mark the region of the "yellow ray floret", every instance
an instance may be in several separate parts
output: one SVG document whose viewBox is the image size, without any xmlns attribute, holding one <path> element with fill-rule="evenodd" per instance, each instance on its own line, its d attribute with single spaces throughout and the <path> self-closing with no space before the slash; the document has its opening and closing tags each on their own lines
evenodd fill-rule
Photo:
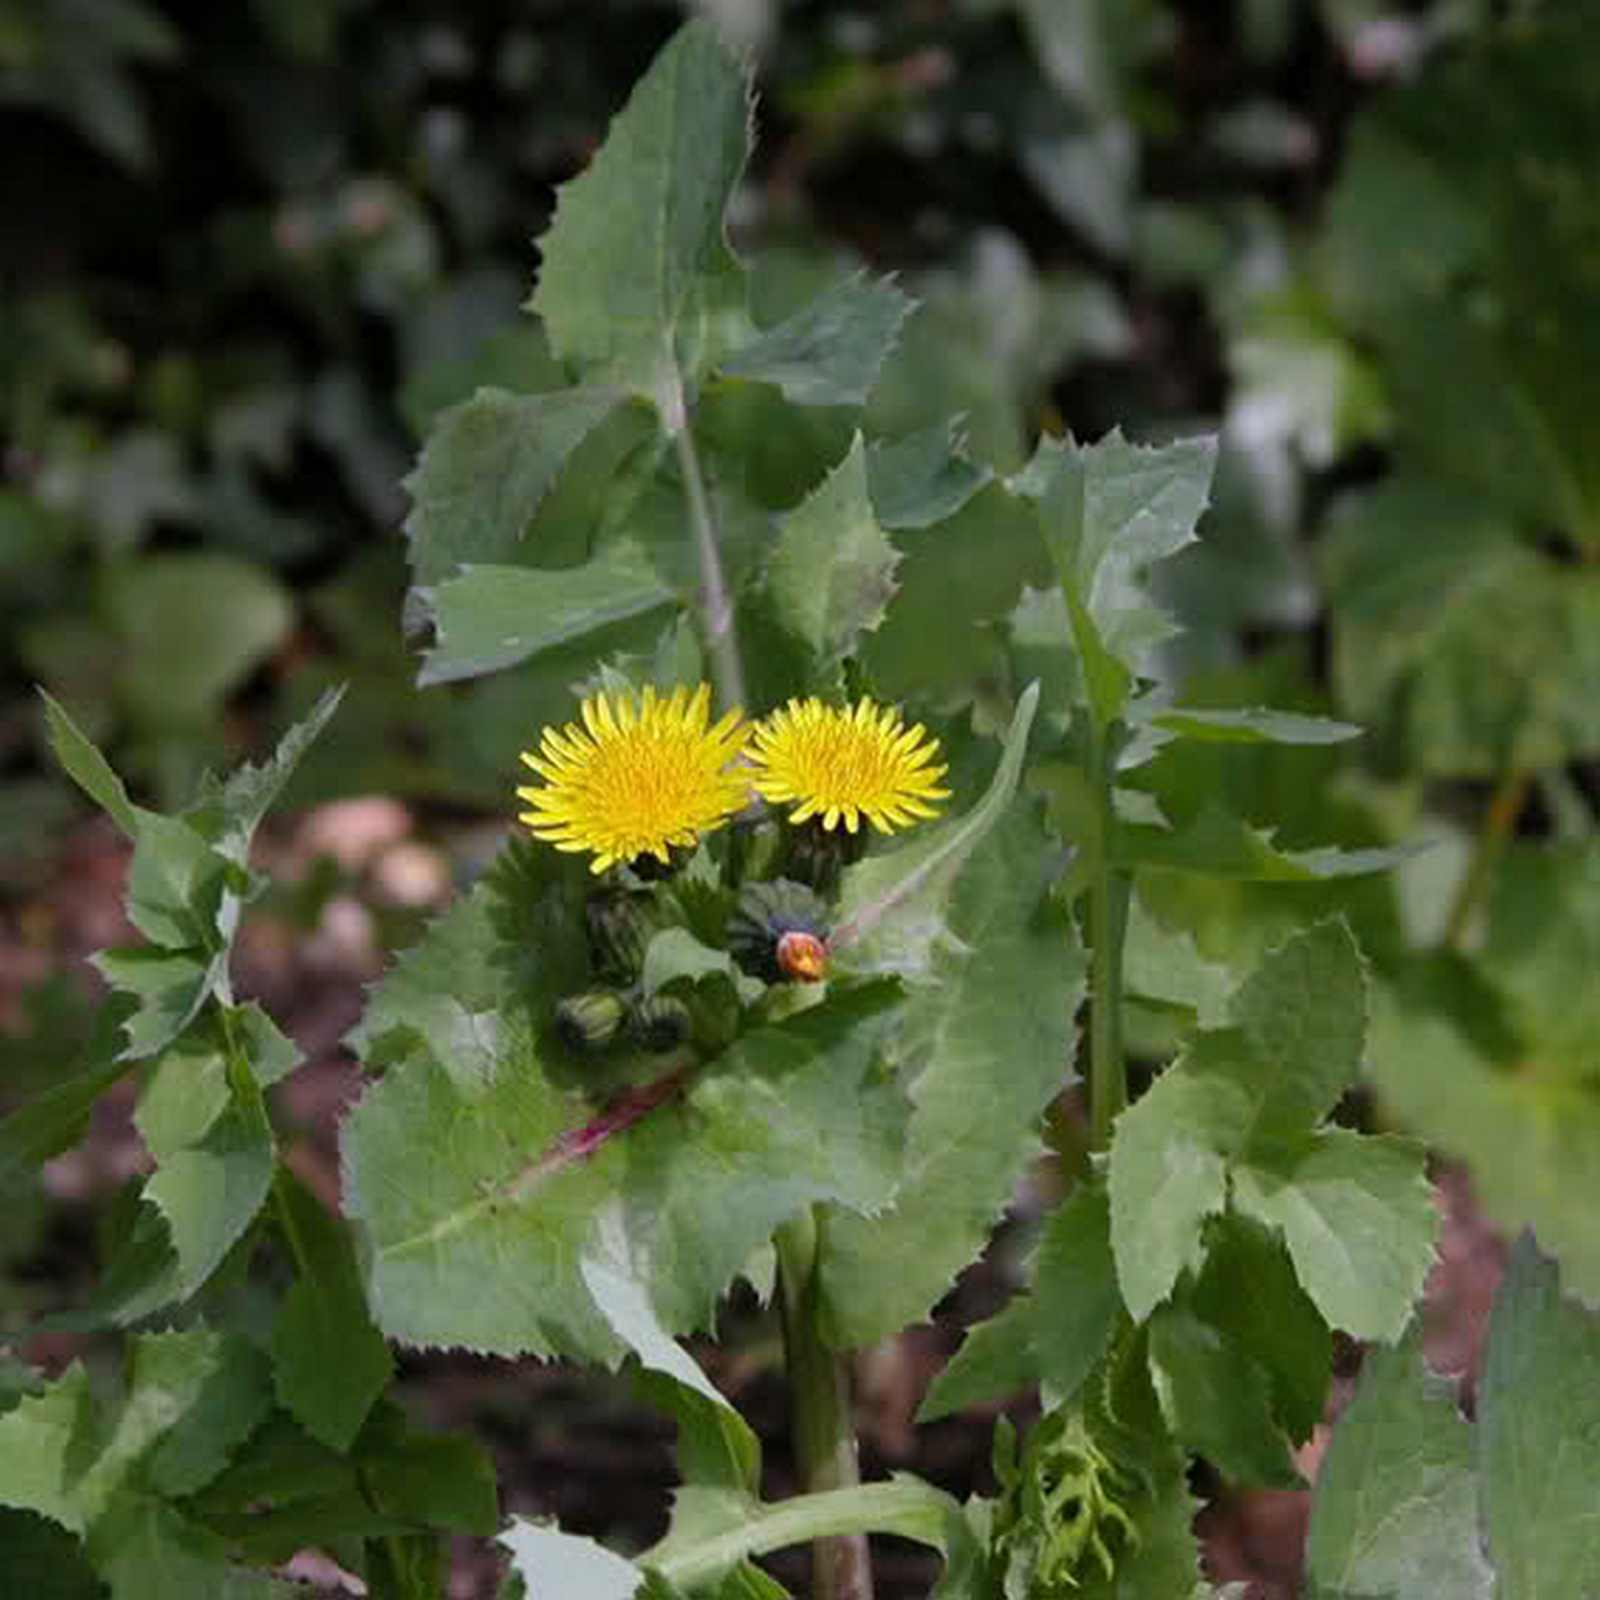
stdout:
<svg viewBox="0 0 1600 1600">
<path fill-rule="evenodd" d="M 927 738 L 921 723 L 907 729 L 898 711 L 863 698 L 853 707 L 831 707 L 815 698 L 792 700 L 756 725 L 745 754 L 752 767 L 751 783 L 762 797 L 777 804 L 793 803 L 792 823 L 819 816 L 825 829 L 834 829 L 842 822 L 851 833 L 857 832 L 862 815 L 883 833 L 938 814 L 934 802 L 948 798 L 949 791 L 937 785 L 947 767 L 933 764 L 940 751 L 937 740 Z"/>
<path fill-rule="evenodd" d="M 597 873 L 646 853 L 666 863 L 670 845 L 688 846 L 745 806 L 750 796 L 748 774 L 732 767 L 747 732 L 741 711 L 734 710 L 710 724 L 710 688 L 703 684 L 692 693 L 681 686 L 664 699 L 649 685 L 637 700 L 630 692 L 596 694 L 581 703 L 582 723 L 543 730 L 537 755 L 524 751 L 520 759 L 546 782 L 515 791 L 531 808 L 519 815 L 536 836 L 565 852 L 593 851 L 591 870 Z"/>
</svg>

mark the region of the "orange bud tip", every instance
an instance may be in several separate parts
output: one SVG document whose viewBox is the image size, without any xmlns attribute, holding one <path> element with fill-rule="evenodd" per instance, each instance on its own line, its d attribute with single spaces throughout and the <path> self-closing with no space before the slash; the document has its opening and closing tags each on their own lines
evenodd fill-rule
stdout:
<svg viewBox="0 0 1600 1600">
<path fill-rule="evenodd" d="M 777 964 L 787 978 L 800 982 L 817 982 L 825 977 L 827 968 L 827 954 L 825 944 L 814 934 L 797 930 L 783 933 L 778 939 L 776 950 Z"/>
</svg>

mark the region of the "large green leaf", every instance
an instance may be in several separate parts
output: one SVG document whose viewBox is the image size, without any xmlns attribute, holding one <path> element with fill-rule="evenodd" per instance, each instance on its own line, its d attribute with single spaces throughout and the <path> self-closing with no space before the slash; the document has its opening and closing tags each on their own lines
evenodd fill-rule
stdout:
<svg viewBox="0 0 1600 1600">
<path fill-rule="evenodd" d="M 624 620 L 661 610 L 677 598 L 641 549 L 630 541 L 619 539 L 581 566 L 552 570 L 496 565 L 474 565 L 439 585 L 434 602 L 437 643 L 427 654 L 417 680 L 424 687 L 498 671 Z"/>
<path fill-rule="evenodd" d="M 1356 1596 L 1381 1595 L 1394 1600 L 1429 1600 L 1445 1594 L 1465 1600 L 1490 1600 L 1494 1580 L 1480 1548 L 1472 1430 L 1458 1410 L 1453 1383 L 1429 1373 L 1422 1360 L 1420 1332 L 1415 1330 L 1397 1349 L 1368 1352 L 1356 1396 L 1339 1420 L 1317 1477 L 1306 1549 L 1308 1575 L 1323 1593 Z"/>
<path fill-rule="evenodd" d="M 524 944 L 505 948 L 482 910 L 445 925 L 478 941 L 479 969 L 503 983 L 499 1033 L 469 1078 L 450 1071 L 426 1032 L 438 1010 L 431 987 L 421 982 L 439 938 L 431 935 L 409 959 L 404 994 L 376 996 L 396 1056 L 345 1124 L 344 1153 L 350 1206 L 366 1235 L 369 1297 L 381 1328 L 406 1342 L 613 1359 L 624 1347 L 582 1277 L 586 1259 L 621 1268 L 645 1286 L 652 1309 L 669 1332 L 707 1324 L 716 1298 L 775 1225 L 803 1205 L 831 1198 L 868 1211 L 882 1206 L 892 1187 L 903 1118 L 896 1089 L 872 1071 L 894 1005 L 891 986 L 872 985 L 744 1037 L 718 1060 L 599 1109 L 550 1076 L 539 1019 L 513 1007 L 517 971 L 504 957 L 526 957 Z M 408 1037 L 407 995 L 424 1001 Z"/>
<path fill-rule="evenodd" d="M 1496 1594 L 1503 1600 L 1530 1600 L 1600 1592 L 1600 1541 L 1596 1537 L 1595 1485 L 1600 1479 L 1600 1395 L 1587 1379 L 1600 1359 L 1600 1317 L 1562 1296 L 1559 1270 L 1525 1234 L 1515 1247 L 1491 1317 L 1486 1360 L 1478 1400 L 1478 1452 L 1484 1532 L 1500 1579 Z"/>
<path fill-rule="evenodd" d="M 545 498 L 573 452 L 620 401 L 615 389 L 578 387 L 545 394 L 513 394 L 501 389 L 484 388 L 437 419 L 417 465 L 406 485 L 414 503 L 406 525 L 414 583 L 427 589 L 451 577 L 464 565 L 515 563 Z"/>
<path fill-rule="evenodd" d="M 913 303 L 889 281 L 858 273 L 825 292 L 721 363 L 723 373 L 777 385 L 792 404 L 817 406 L 863 405 Z"/>
<path fill-rule="evenodd" d="M 1201 1031 L 1178 1062 L 1116 1124 L 1109 1169 L 1113 1240 L 1122 1292 L 1132 1314 L 1141 1319 L 1170 1293 L 1184 1269 L 1200 1270 L 1207 1221 L 1231 1206 L 1282 1234 L 1304 1290 L 1327 1321 L 1365 1338 L 1396 1339 L 1430 1264 L 1436 1222 L 1419 1147 L 1399 1138 L 1367 1139 L 1341 1129 L 1316 1127 L 1359 1070 L 1365 1033 L 1364 981 L 1359 954 L 1343 924 L 1325 922 L 1271 952 L 1229 1000 L 1226 1028 Z"/>
<path fill-rule="evenodd" d="M 800 505 L 780 520 L 778 539 L 770 558 L 767 581 L 777 614 L 806 645 L 825 670 L 855 650 L 861 635 L 880 625 L 894 590 L 894 571 L 901 558 L 878 524 L 869 498 L 865 442 L 858 432 L 847 455 Z"/>
<path fill-rule="evenodd" d="M 723 214 L 744 166 L 749 145 L 750 89 L 745 75 L 726 52 L 712 23 L 703 21 L 687 24 L 660 53 L 638 84 L 587 171 L 559 190 L 555 220 L 541 240 L 542 266 L 531 306 L 543 319 L 555 354 L 655 399 L 664 382 L 673 387 L 684 346 L 699 330 L 695 325 L 735 267 L 724 237 Z"/>
<path fill-rule="evenodd" d="M 934 957 L 930 987 L 917 989 L 894 1049 L 912 1106 L 903 1165 L 891 1210 L 881 1217 L 830 1216 L 819 1268 L 826 1335 L 841 1347 L 868 1344 L 927 1314 L 961 1269 L 979 1254 L 1029 1158 L 1038 1152 L 1038 1119 L 1071 1073 L 1075 1013 L 1082 998 L 1086 961 L 1070 919 L 1048 895 L 1048 843 L 1032 813 L 1017 806 L 977 844 L 949 893 L 942 920 L 948 941 Z"/>
</svg>

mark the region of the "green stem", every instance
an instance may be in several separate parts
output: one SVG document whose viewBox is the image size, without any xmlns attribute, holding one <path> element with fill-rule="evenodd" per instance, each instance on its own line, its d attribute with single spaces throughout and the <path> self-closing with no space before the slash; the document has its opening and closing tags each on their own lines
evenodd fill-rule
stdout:
<svg viewBox="0 0 1600 1600">
<path fill-rule="evenodd" d="M 859 1490 L 860 1478 L 850 1399 L 848 1370 L 843 1358 L 823 1345 L 817 1332 L 817 1290 L 818 1228 L 814 1211 L 807 1210 L 778 1229 L 774 1239 L 779 1265 L 779 1294 L 790 1387 L 794 1447 L 803 1488 L 809 1493 Z M 872 1600 L 872 1571 L 864 1532 L 816 1537 L 813 1546 L 813 1600 Z"/>
<path fill-rule="evenodd" d="M 743 676 L 736 635 L 733 604 L 722 566 L 717 528 L 681 386 L 675 378 L 664 411 L 669 430 L 673 433 L 685 487 L 700 576 L 700 607 L 703 630 L 722 711 L 745 705 Z"/>
<path fill-rule="evenodd" d="M 1090 1035 L 1090 1100 L 1091 1150 L 1102 1151 L 1109 1147 L 1113 1121 L 1127 1103 L 1127 1092 L 1122 1037 L 1122 971 L 1131 879 L 1111 864 L 1114 829 L 1112 764 L 1107 730 L 1096 727 L 1091 738 L 1089 778 L 1095 792 L 1098 825 L 1090 886 L 1090 931 L 1092 943 Z"/>
<path fill-rule="evenodd" d="M 1512 769 L 1502 775 L 1483 818 L 1470 862 L 1450 907 L 1443 936 L 1444 947 L 1454 950 L 1462 949 L 1474 911 L 1491 885 L 1497 866 L 1526 801 L 1533 775 L 1524 770 Z"/>
</svg>

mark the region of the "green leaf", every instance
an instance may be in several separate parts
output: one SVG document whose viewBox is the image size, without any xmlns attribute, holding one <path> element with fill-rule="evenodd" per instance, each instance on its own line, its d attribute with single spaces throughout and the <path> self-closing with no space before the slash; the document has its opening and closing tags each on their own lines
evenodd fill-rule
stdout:
<svg viewBox="0 0 1600 1600">
<path fill-rule="evenodd" d="M 1332 1365 L 1332 1338 L 1327 1325 L 1300 1285 L 1282 1241 L 1239 1215 L 1230 1215 L 1215 1223 L 1207 1242 L 1206 1263 L 1188 1301 L 1195 1312 L 1270 1376 L 1273 1414 L 1293 1442 L 1304 1443 L 1322 1417 Z"/>
<path fill-rule="evenodd" d="M 454 576 L 463 565 L 516 563 L 547 494 L 575 450 L 617 405 L 621 397 L 615 389 L 579 387 L 542 394 L 517 394 L 486 387 L 436 419 L 416 468 L 405 483 L 413 502 L 406 526 L 414 584 L 428 589 Z"/>
<path fill-rule="evenodd" d="M 1103 1358 L 1124 1312 L 1111 1244 L 1109 1199 L 1103 1183 L 1090 1181 L 1081 1183 L 1046 1223 L 1034 1268 L 1035 1348 L 1039 1378 L 1049 1387 L 1054 1404 L 1070 1402 Z"/>
<path fill-rule="evenodd" d="M 299 1274 L 281 1303 L 272 1331 L 271 1350 L 273 1378 L 278 1400 L 316 1440 L 339 1452 L 347 1451 L 394 1372 L 389 1352 L 366 1307 L 350 1233 L 286 1169 L 280 1169 L 276 1179 L 279 1216 Z"/>
<path fill-rule="evenodd" d="M 347 1197 L 369 1241 L 369 1298 L 381 1328 L 406 1342 L 615 1359 L 620 1343 L 581 1279 L 582 1260 L 625 1261 L 669 1332 L 707 1324 L 715 1298 L 779 1222 L 803 1205 L 828 1198 L 868 1210 L 882 1206 L 893 1184 L 904 1116 L 895 1087 L 875 1074 L 874 1061 L 895 1000 L 892 985 L 870 985 L 746 1036 L 691 1078 L 669 1074 L 631 1114 L 627 1097 L 601 1114 L 547 1076 L 526 1020 L 506 1014 L 488 1081 L 456 1082 L 420 1041 L 372 1087 L 344 1126 Z M 496 948 L 486 940 L 484 968 L 493 968 Z M 416 953 L 419 967 L 427 962 L 430 939 Z"/>
<path fill-rule="evenodd" d="M 723 361 L 720 367 L 724 374 L 777 385 L 792 404 L 822 406 L 863 405 L 914 304 L 888 279 L 872 279 L 860 271 L 824 293 Z"/>
<path fill-rule="evenodd" d="M 214 829 L 215 850 L 239 866 L 247 868 L 251 841 L 262 819 L 282 793 L 309 747 L 315 742 L 339 708 L 346 690 L 343 684 L 320 695 L 308 714 L 285 733 L 271 757 L 259 765 L 243 763 L 201 800 L 190 816 Z"/>
<path fill-rule="evenodd" d="M 83 1553 L 80 1542 L 59 1526 L 31 1513 L 0 1509 L 0 1567 L 17 1592 L 31 1600 L 103 1600 L 105 1591 Z"/>
<path fill-rule="evenodd" d="M 1330 1127 L 1273 1150 L 1259 1149 L 1234 1171 L 1234 1201 L 1240 1210 L 1282 1233 L 1303 1287 L 1329 1324 L 1360 1338 L 1394 1342 L 1404 1329 L 1432 1262 L 1438 1221 L 1425 1171 L 1425 1153 L 1421 1145 L 1392 1136 L 1370 1138 Z"/>
<path fill-rule="evenodd" d="M 189 1521 L 165 1502 L 142 1495 L 129 1494 L 119 1497 L 90 1532 L 89 1557 L 110 1588 L 112 1600 L 292 1600 L 294 1587 L 275 1582 L 267 1575 L 228 1566 L 226 1545 L 217 1536 Z"/>
<path fill-rule="evenodd" d="M 727 53 L 709 20 L 682 27 L 640 80 L 587 171 L 560 189 L 553 224 L 541 240 L 542 266 L 530 307 L 543 318 L 554 352 L 652 398 L 719 286 L 736 268 L 725 240 L 723 216 L 748 155 L 751 104 L 748 79 Z"/>
<path fill-rule="evenodd" d="M 1118 822 L 1112 839 L 1116 863 L 1128 870 L 1151 868 L 1257 882 L 1306 883 L 1389 870 L 1415 853 L 1409 847 L 1350 850 L 1328 847 L 1292 851 L 1279 847 L 1267 831 L 1257 829 L 1214 803 L 1180 827 L 1170 829 L 1147 824 Z"/>
<path fill-rule="evenodd" d="M 528 1600 L 631 1600 L 645 1578 L 638 1567 L 588 1538 L 562 1533 L 559 1529 L 513 1515 L 510 1526 L 499 1535 L 499 1542 L 511 1552 L 513 1566 L 526 1583 Z"/>
<path fill-rule="evenodd" d="M 1296 713 L 1262 708 L 1242 709 L 1205 709 L 1186 707 L 1163 710 L 1141 711 L 1137 702 L 1132 709 L 1133 720 L 1179 736 L 1210 742 L 1241 743 L 1269 742 L 1296 745 L 1338 744 L 1361 736 L 1363 731 L 1358 725 Z"/>
<path fill-rule="evenodd" d="M 227 1109 L 232 1099 L 227 1053 L 208 1026 L 193 1028 L 159 1056 L 145 1083 L 135 1113 L 135 1124 L 148 1150 L 158 1163 L 186 1146 L 199 1142 Z"/>
<path fill-rule="evenodd" d="M 639 980 L 644 993 L 648 996 L 677 981 L 685 979 L 692 981 L 714 974 L 721 974 L 738 983 L 740 976 L 729 953 L 704 944 L 685 927 L 669 927 L 652 937 L 646 949 Z"/>
<path fill-rule="evenodd" d="M 858 431 L 847 455 L 794 511 L 779 520 L 779 536 L 769 561 L 768 584 L 780 619 L 812 650 L 824 672 L 856 649 L 861 633 L 873 631 L 881 622 L 895 588 L 894 571 L 901 558 L 876 521 L 868 492 L 865 443 Z"/>
<path fill-rule="evenodd" d="M 1479 1392 L 1477 1439 L 1483 1521 L 1503 1600 L 1533 1600 L 1545 1596 L 1589 1594 L 1600 1587 L 1600 1543 L 1596 1543 L 1594 1485 L 1600 1478 L 1600 1398 L 1586 1378 L 1600 1358 L 1600 1317 L 1563 1297 L 1557 1265 L 1541 1255 L 1526 1233 L 1515 1246 L 1490 1319 L 1487 1353 Z"/>
<path fill-rule="evenodd" d="M 141 811 L 127 885 L 127 910 L 131 921 L 152 943 L 177 951 L 218 945 L 218 920 L 229 864 L 194 827 L 180 817 Z"/>
<path fill-rule="evenodd" d="M 238 1046 L 257 1084 L 266 1087 L 278 1081 L 296 1068 L 303 1059 L 297 1046 L 283 1034 L 271 1017 L 255 1002 L 229 1008 L 227 1015 Z"/>
<path fill-rule="evenodd" d="M 966 458 L 964 442 L 953 423 L 940 423 L 893 441 L 876 441 L 869 450 L 867 460 L 868 485 L 875 516 L 882 527 L 893 529 L 922 529 L 954 517 L 992 478 L 991 470 Z"/>
<path fill-rule="evenodd" d="M 267 1361 L 255 1346 L 240 1335 L 199 1331 L 142 1337 L 136 1344 L 128 1406 L 139 1403 L 144 1390 L 153 1390 L 153 1412 L 181 1408 L 181 1413 L 139 1463 L 141 1482 L 164 1497 L 177 1498 L 194 1493 L 218 1476 L 238 1449 L 271 1410 L 272 1395 Z"/>
<path fill-rule="evenodd" d="M 1302 1130 L 1326 1117 L 1359 1073 L 1367 1025 L 1367 996 L 1363 963 L 1351 933 L 1343 920 L 1324 921 L 1272 950 L 1229 999 L 1228 1018 L 1250 1048 L 1240 1059 L 1261 1070 L 1252 1085 L 1259 1100 L 1253 1135 Z"/>
<path fill-rule="evenodd" d="M 139 1007 L 124 1021 L 125 1044 L 119 1059 L 132 1062 L 159 1053 L 174 1041 L 191 1022 L 214 990 L 223 972 L 225 958 L 221 953 L 206 960 L 191 954 L 141 948 L 101 951 L 90 960 L 112 986 L 137 998 Z"/>
<path fill-rule="evenodd" d="M 1246 1090 L 1221 1074 L 1196 1071 L 1182 1058 L 1116 1121 L 1108 1172 L 1112 1242 L 1122 1297 L 1135 1321 L 1142 1321 L 1170 1293 L 1184 1269 L 1198 1270 L 1203 1260 L 1203 1231 L 1206 1220 L 1222 1214 L 1228 1198 L 1227 1154 L 1240 1148 L 1253 1108 Z"/>
<path fill-rule="evenodd" d="M 1013 1298 L 994 1316 L 969 1328 L 963 1343 L 932 1382 L 915 1416 L 919 1424 L 937 1420 L 966 1408 L 1007 1398 L 1033 1386 L 1038 1380 L 1037 1325 L 1033 1298 L 1025 1293 Z"/>
<path fill-rule="evenodd" d="M 1048 897 L 1049 845 L 1032 811 L 1016 806 L 976 845 L 949 893 L 928 986 L 916 989 L 893 1054 L 912 1105 L 904 1161 L 892 1209 L 878 1217 L 829 1216 L 819 1268 L 824 1335 L 839 1347 L 869 1344 L 926 1315 L 960 1270 L 979 1255 L 1030 1159 L 1038 1152 L 1039 1119 L 1071 1071 L 1075 1014 L 1082 999 L 1086 959 L 1066 911 Z"/>
<path fill-rule="evenodd" d="M 41 688 L 51 749 L 65 771 L 117 824 L 130 839 L 137 839 L 141 812 L 130 801 L 123 783 L 100 752 L 76 725 L 63 707 Z"/>
<path fill-rule="evenodd" d="M 376 1511 L 397 1521 L 485 1537 L 493 1534 L 500 1523 L 495 1469 L 481 1445 L 465 1435 L 406 1432 L 362 1452 L 361 1475 Z"/>
<path fill-rule="evenodd" d="M 844 958 L 841 967 L 859 971 L 925 974 L 941 939 L 941 910 L 969 855 L 1006 812 L 1014 796 L 1038 699 L 1037 685 L 1029 685 L 1017 702 L 995 773 L 984 795 L 965 815 L 919 831 L 911 841 L 855 864 L 844 876 L 830 947 Z"/>
<path fill-rule="evenodd" d="M 236 1084 L 230 1105 L 198 1141 L 165 1155 L 156 1173 L 147 1180 L 143 1193 L 166 1220 L 176 1258 L 175 1268 L 165 1286 L 168 1299 L 185 1300 L 204 1284 L 257 1216 L 270 1188 L 274 1157 L 273 1133 L 257 1086 Z"/>
<path fill-rule="evenodd" d="M 1171 632 L 1171 626 L 1144 595 L 1140 584 L 1145 569 L 1195 541 L 1195 526 L 1206 507 L 1216 452 L 1215 437 L 1201 437 L 1157 448 L 1130 445 L 1115 431 L 1091 447 L 1045 439 L 1015 487 L 1038 502 L 1039 525 L 1065 595 L 1093 716 L 1104 727 L 1121 713 L 1147 649 Z"/>
<path fill-rule="evenodd" d="M 1445 1594 L 1465 1600 L 1491 1600 L 1495 1581 L 1480 1549 L 1472 1430 L 1457 1408 L 1453 1383 L 1429 1373 L 1422 1360 L 1420 1330 L 1415 1329 L 1398 1348 L 1367 1353 L 1356 1395 L 1337 1423 L 1317 1477 L 1306 1547 L 1307 1573 L 1316 1584 L 1338 1594 L 1386 1596 L 1391 1600 L 1429 1600 Z"/>
<path fill-rule="evenodd" d="M 93 1450 L 93 1411 L 85 1369 L 76 1362 L 41 1395 L 27 1396 L 0 1419 L 0 1505 L 39 1514 L 78 1534 L 84 1530 L 84 1516 L 74 1494 L 75 1481 Z"/>
<path fill-rule="evenodd" d="M 637 544 L 619 539 L 581 566 L 554 570 L 477 564 L 441 584 L 435 595 L 436 646 L 427 653 L 417 681 L 423 687 L 479 676 L 508 667 L 615 623 L 654 612 L 674 602 L 676 597 Z"/>
<path fill-rule="evenodd" d="M 1149 1326 L 1149 1356 L 1152 1381 L 1169 1427 L 1180 1442 L 1213 1462 L 1229 1478 L 1245 1484 L 1282 1488 L 1302 1487 L 1302 1481 L 1290 1461 L 1286 1442 L 1272 1419 L 1270 1381 L 1263 1368 L 1226 1338 L 1223 1332 L 1182 1307 L 1161 1306 L 1152 1315 Z"/>
<path fill-rule="evenodd" d="M 927 502 L 914 477 L 904 488 L 911 503 L 888 506 L 897 516 L 897 544 L 905 558 L 895 574 L 900 588 L 882 626 L 863 641 L 861 655 L 872 689 L 881 699 L 935 706 L 964 703 L 1004 668 L 995 629 L 987 625 L 1009 614 L 1026 584 L 1041 585 L 1049 580 L 1049 564 L 1039 538 L 1032 506 L 997 482 L 978 485 L 957 481 L 960 500 L 942 520 L 934 520 L 936 484 L 929 485 Z M 952 613 L 952 596 L 960 596 L 960 607 Z M 880 523 L 892 526 L 880 512 Z"/>
</svg>

